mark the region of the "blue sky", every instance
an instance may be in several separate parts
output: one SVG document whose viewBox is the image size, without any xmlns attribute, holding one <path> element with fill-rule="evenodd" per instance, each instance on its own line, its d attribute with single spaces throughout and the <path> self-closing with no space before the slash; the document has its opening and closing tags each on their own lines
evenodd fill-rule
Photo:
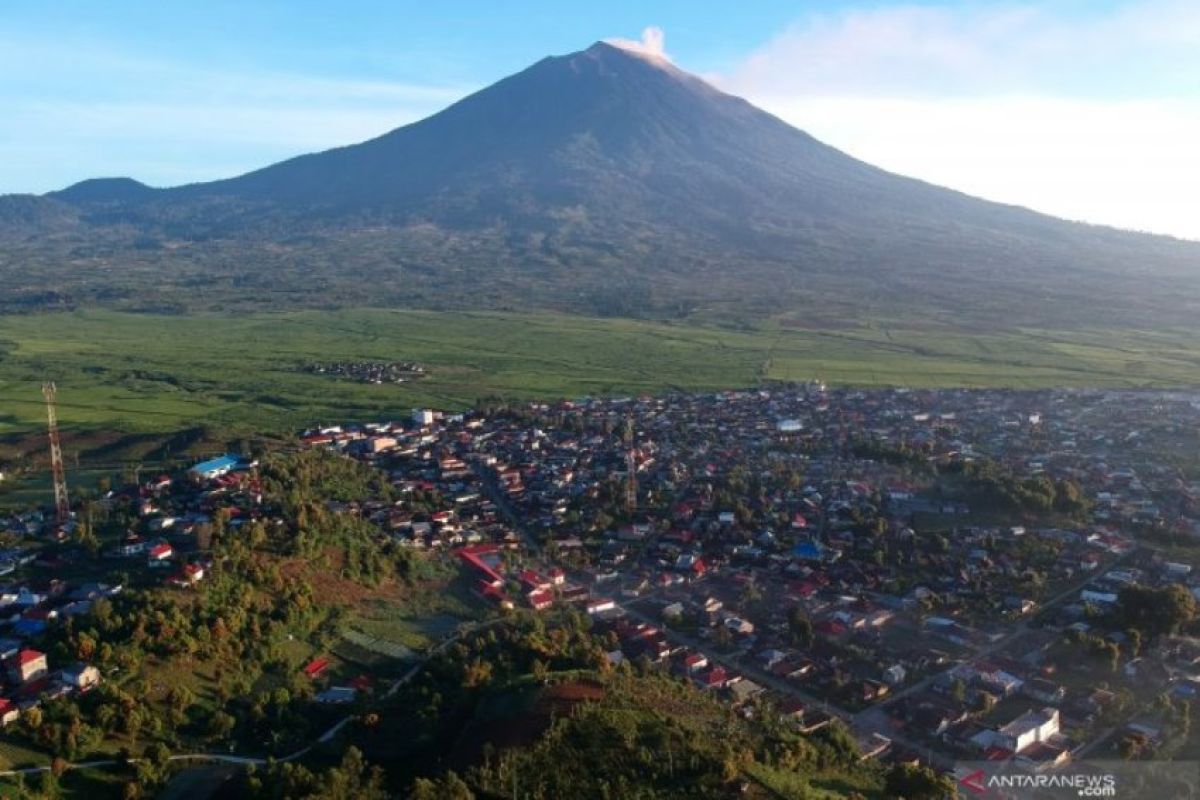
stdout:
<svg viewBox="0 0 1200 800">
<path fill-rule="evenodd" d="M 1175 0 L 1128 2 L 702 2 L 242 2 L 94 2 L 6 0 L 0 11 L 0 192 L 43 192 L 92 176 L 129 175 L 157 186 L 228 176 L 298 153 L 359 141 L 421 117 L 542 57 L 581 49 L 599 38 L 638 37 L 648 25 L 662 30 L 670 59 L 866 161 L 972 193 L 1076 219 L 1200 238 L 1200 84 L 1200 3 Z"/>
</svg>

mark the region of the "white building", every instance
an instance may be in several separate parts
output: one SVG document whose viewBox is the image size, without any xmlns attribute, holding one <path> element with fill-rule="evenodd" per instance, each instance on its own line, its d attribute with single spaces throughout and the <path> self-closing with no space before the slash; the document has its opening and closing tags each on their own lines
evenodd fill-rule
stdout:
<svg viewBox="0 0 1200 800">
<path fill-rule="evenodd" d="M 1028 711 L 999 729 L 997 743 L 1014 753 L 1018 753 L 1034 744 L 1047 741 L 1060 732 L 1060 714 L 1058 708 L 1046 707 L 1039 711 Z"/>
</svg>

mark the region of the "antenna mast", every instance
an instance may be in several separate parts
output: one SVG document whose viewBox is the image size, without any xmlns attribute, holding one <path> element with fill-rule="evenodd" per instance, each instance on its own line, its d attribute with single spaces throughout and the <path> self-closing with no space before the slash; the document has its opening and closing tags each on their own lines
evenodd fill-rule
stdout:
<svg viewBox="0 0 1200 800">
<path fill-rule="evenodd" d="M 54 382 L 44 382 L 42 386 L 42 393 L 46 403 L 48 424 L 48 434 L 50 446 L 56 517 L 59 525 L 66 525 L 69 520 L 69 505 L 60 440 L 57 423 L 55 406 L 56 398 L 56 387 Z"/>
</svg>

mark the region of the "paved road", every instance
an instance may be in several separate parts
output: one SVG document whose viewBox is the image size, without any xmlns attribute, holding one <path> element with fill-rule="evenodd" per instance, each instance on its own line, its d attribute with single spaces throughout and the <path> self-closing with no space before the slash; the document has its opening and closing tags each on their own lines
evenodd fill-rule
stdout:
<svg viewBox="0 0 1200 800">
<path fill-rule="evenodd" d="M 1100 574 L 1118 566 L 1133 556 L 1134 550 L 1117 559 L 1102 569 L 1098 569 L 1083 580 L 1074 584 L 1043 603 L 1040 610 L 1050 609 L 1073 597 Z M 926 689 L 939 678 L 950 673 L 954 666 L 942 672 L 932 675 L 892 695 L 885 701 L 860 714 L 860 717 L 870 712 L 883 709 L 905 698 Z M 972 654 L 971 659 L 985 658 L 1007 647 L 1030 630 L 1028 621 L 1022 621 L 1010 633 L 978 650 Z"/>
</svg>

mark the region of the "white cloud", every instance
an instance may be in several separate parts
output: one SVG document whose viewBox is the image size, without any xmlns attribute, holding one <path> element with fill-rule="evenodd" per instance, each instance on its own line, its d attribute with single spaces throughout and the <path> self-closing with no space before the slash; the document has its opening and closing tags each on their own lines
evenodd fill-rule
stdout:
<svg viewBox="0 0 1200 800">
<path fill-rule="evenodd" d="M 1130 4 L 1101 13 L 1059 5 L 906 6 L 812 16 L 790 27 L 727 74 L 711 77 L 722 88 L 745 97 L 831 144 L 879 166 L 979 195 L 1069 218 L 1200 239 L 1200 157 L 1193 143 L 1200 140 L 1200 7 L 1196 3 L 1154 2 Z"/>
<path fill-rule="evenodd" d="M 643 29 L 640 39 L 634 40 L 623 38 L 612 38 L 604 40 L 609 44 L 634 53 L 656 60 L 671 61 L 665 50 L 665 34 L 661 28 L 654 26 L 650 26 Z"/>
</svg>

